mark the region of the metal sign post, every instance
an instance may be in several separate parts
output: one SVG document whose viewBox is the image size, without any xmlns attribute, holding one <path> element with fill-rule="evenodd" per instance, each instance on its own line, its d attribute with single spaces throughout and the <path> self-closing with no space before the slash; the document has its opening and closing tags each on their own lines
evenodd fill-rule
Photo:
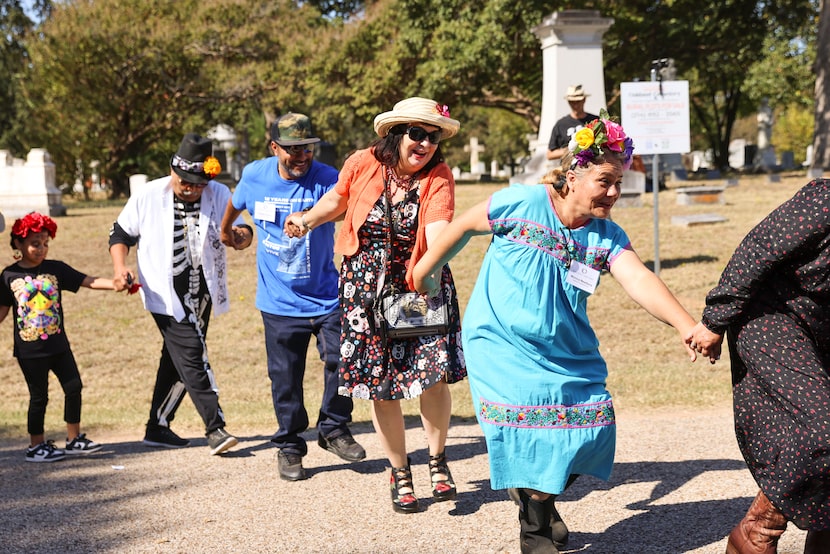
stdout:
<svg viewBox="0 0 830 554">
<path fill-rule="evenodd" d="M 654 60 L 651 69 L 651 82 L 639 82 L 621 83 L 621 116 L 627 135 L 633 138 L 636 154 L 653 154 L 652 172 L 653 178 L 654 273 L 659 274 L 660 268 L 659 245 L 659 206 L 660 154 L 685 153 L 690 151 L 690 134 L 688 81 L 663 80 L 671 77 L 672 72 L 666 71 L 670 66 L 669 60 Z"/>
</svg>

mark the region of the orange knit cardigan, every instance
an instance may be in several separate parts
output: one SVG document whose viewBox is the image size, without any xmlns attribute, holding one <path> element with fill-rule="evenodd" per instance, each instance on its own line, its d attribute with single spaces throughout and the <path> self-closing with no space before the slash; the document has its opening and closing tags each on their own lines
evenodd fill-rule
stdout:
<svg viewBox="0 0 830 554">
<path fill-rule="evenodd" d="M 347 206 L 343 222 L 335 242 L 335 253 L 350 256 L 357 252 L 359 245 L 357 232 L 366 219 L 373 206 L 382 193 L 384 185 L 383 167 L 376 159 L 371 149 L 364 149 L 356 152 L 348 158 L 340 172 L 335 190 L 339 195 L 347 197 Z M 425 229 L 426 225 L 437 221 L 451 221 L 454 213 L 454 180 L 450 169 L 446 163 L 439 163 L 426 175 L 420 177 L 420 203 L 418 224 L 416 239 L 410 259 L 407 265 L 406 282 L 413 291 L 412 270 L 427 248 Z"/>
</svg>

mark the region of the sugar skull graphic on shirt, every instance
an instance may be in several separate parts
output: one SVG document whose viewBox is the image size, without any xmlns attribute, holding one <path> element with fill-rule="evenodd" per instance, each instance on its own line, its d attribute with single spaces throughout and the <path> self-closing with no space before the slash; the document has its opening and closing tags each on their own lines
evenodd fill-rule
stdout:
<svg viewBox="0 0 830 554">
<path fill-rule="evenodd" d="M 17 300 L 17 316 L 16 321 L 18 333 L 22 340 L 28 342 L 39 340 L 46 340 L 50 336 L 61 332 L 61 321 L 60 298 L 56 276 L 49 274 L 39 274 L 33 277 L 29 276 L 12 280 L 11 289 Z"/>
</svg>

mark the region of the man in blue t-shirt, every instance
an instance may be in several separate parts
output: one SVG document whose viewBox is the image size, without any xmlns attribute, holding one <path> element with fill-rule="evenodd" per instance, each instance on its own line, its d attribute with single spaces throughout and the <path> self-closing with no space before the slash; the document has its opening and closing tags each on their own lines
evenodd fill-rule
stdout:
<svg viewBox="0 0 830 554">
<path fill-rule="evenodd" d="M 279 428 L 271 440 L 279 449 L 278 464 L 281 479 L 292 481 L 306 479 L 302 458 L 307 452 L 306 440 L 299 434 L 308 429 L 309 419 L 303 400 L 303 384 L 306 355 L 312 333 L 316 337 L 318 350 L 324 363 L 324 391 L 317 423 L 318 445 L 348 461 L 357 461 L 366 457 L 365 451 L 353 438 L 347 426 L 351 420 L 352 398 L 338 395 L 338 364 L 340 356 L 340 327 L 338 303 L 338 273 L 333 263 L 334 223 L 327 223 L 300 238 L 290 238 L 283 233 L 284 220 L 289 214 L 311 208 L 337 182 L 338 170 L 314 160 L 314 145 L 321 140 L 313 135 L 309 118 L 303 114 L 289 113 L 278 118 L 271 126 L 269 147 L 274 156 L 247 164 L 223 217 L 222 242 L 235 248 L 238 242 L 231 225 L 244 209 L 251 215 L 257 231 L 257 282 L 256 305 L 263 317 L 268 371 L 271 382 L 273 403 Z"/>
</svg>

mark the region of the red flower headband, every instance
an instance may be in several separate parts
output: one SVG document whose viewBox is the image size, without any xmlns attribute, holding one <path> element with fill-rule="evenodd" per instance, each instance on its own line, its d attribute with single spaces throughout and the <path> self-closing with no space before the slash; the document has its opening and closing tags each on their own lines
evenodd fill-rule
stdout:
<svg viewBox="0 0 830 554">
<path fill-rule="evenodd" d="M 12 226 L 11 234 L 24 240 L 30 233 L 38 233 L 46 231 L 51 238 L 55 238 L 57 226 L 54 220 L 48 216 L 35 212 L 31 212 L 25 216 L 16 220 Z"/>
</svg>

